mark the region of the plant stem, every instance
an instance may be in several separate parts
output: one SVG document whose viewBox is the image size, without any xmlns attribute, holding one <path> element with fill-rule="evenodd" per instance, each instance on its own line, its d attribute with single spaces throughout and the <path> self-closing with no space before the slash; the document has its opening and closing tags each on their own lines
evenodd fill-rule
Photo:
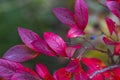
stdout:
<svg viewBox="0 0 120 80">
<path fill-rule="evenodd" d="M 85 52 L 86 50 L 87 52 L 88 47 L 83 47 L 84 49 L 78 56 L 77 58 L 80 60 Z"/>
<path fill-rule="evenodd" d="M 96 0 L 97 3 L 106 8 L 108 7 L 103 4 L 98 0 Z"/>
<path fill-rule="evenodd" d="M 89 49 L 93 50 L 95 50 L 100 52 L 103 53 L 107 54 L 108 55 L 109 63 L 114 64 L 115 64 L 115 62 L 113 58 L 114 55 L 112 53 L 108 48 L 107 51 L 96 48 L 95 45 L 85 38 L 83 39 L 88 42 L 88 43 L 93 47 Z M 86 48 L 88 49 L 90 48 Z"/>
<path fill-rule="evenodd" d="M 102 73 L 106 71 L 111 70 L 115 68 L 120 67 L 120 65 L 112 65 L 114 66 L 110 66 L 101 70 L 98 70 L 93 73 L 90 77 L 90 80 L 95 76 L 98 74 Z"/>
<path fill-rule="evenodd" d="M 98 51 L 104 53 L 109 53 L 106 51 L 102 50 L 95 47 L 95 45 L 85 38 L 83 39 L 88 42 L 92 47 L 91 49 L 90 47 L 90 49 Z"/>
</svg>

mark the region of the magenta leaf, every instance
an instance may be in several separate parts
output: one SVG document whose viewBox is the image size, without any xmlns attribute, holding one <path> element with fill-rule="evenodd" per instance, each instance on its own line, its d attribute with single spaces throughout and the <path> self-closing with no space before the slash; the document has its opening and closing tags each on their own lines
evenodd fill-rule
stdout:
<svg viewBox="0 0 120 80">
<path fill-rule="evenodd" d="M 38 51 L 30 44 L 35 40 L 39 40 L 40 39 L 39 35 L 34 32 L 31 30 L 30 30 L 23 28 L 19 27 L 18 30 L 18 32 L 22 40 L 26 45 L 27 46 L 32 49 L 36 51 Z"/>
<path fill-rule="evenodd" d="M 68 32 L 67 37 L 69 38 L 73 38 L 78 37 L 85 34 L 81 29 L 73 27 L 74 28 L 71 28 Z"/>
<path fill-rule="evenodd" d="M 7 51 L 3 56 L 3 58 L 9 60 L 17 62 L 23 62 L 34 58 L 38 56 L 40 54 L 38 53 L 37 53 L 27 47 L 28 46 L 22 45 L 18 45 L 14 46 Z"/>
<path fill-rule="evenodd" d="M 115 45 L 114 48 L 114 54 L 116 55 L 120 55 L 120 43 L 119 43 Z"/>
<path fill-rule="evenodd" d="M 65 8 L 55 8 L 54 7 L 53 12 L 58 19 L 64 24 L 71 26 L 71 25 L 75 25 L 73 13 L 69 10 Z"/>
<path fill-rule="evenodd" d="M 78 74 L 74 74 L 74 79 L 77 80 L 89 80 L 88 76 L 84 73 L 86 72 L 81 71 L 81 72 L 76 73 Z"/>
<path fill-rule="evenodd" d="M 67 68 L 61 68 L 57 70 L 56 70 L 53 75 L 55 79 L 56 80 L 71 80 L 71 73 L 67 72 L 66 69 Z"/>
<path fill-rule="evenodd" d="M 114 68 L 112 71 L 114 75 L 118 77 L 118 78 L 115 79 L 117 80 L 118 79 L 119 80 L 120 78 L 120 68 Z"/>
<path fill-rule="evenodd" d="M 15 71 L 17 72 L 11 77 L 11 80 L 40 80 L 40 77 L 31 69 L 27 68 L 23 66 L 19 69 Z"/>
<path fill-rule="evenodd" d="M 117 43 L 112 40 L 106 37 L 103 37 L 103 40 L 106 45 L 113 45 Z"/>
<path fill-rule="evenodd" d="M 12 75 L 14 75 L 16 71 L 22 68 L 22 65 L 21 64 L 9 61 L 8 60 L 0 59 L 0 77 L 6 78 L 4 79 L 7 80 L 11 80 Z"/>
<path fill-rule="evenodd" d="M 84 30 L 88 22 L 88 9 L 84 1 L 85 0 L 76 0 L 75 7 L 75 19 L 78 26 L 82 31 Z"/>
<path fill-rule="evenodd" d="M 83 58 L 80 60 L 84 63 L 81 64 L 83 69 L 87 75 L 91 75 L 93 73 L 97 70 L 100 70 L 106 67 L 106 65 L 100 60 L 96 58 Z M 95 78 L 95 80 L 96 80 L 96 79 Z M 100 80 L 101 80 L 101 79 L 100 78 Z"/>
<path fill-rule="evenodd" d="M 66 51 L 67 57 L 72 58 L 72 57 L 77 49 L 78 48 L 72 47 L 67 47 L 65 51 Z"/>
<path fill-rule="evenodd" d="M 6 80 L 40 80 L 37 74 L 32 70 L 21 65 L 21 64 L 14 62 L 3 59 L 0 59 L 0 77 L 4 78 Z"/>
<path fill-rule="evenodd" d="M 66 71 L 69 72 L 75 73 L 80 71 L 80 61 L 77 59 L 72 60 L 68 65 L 67 64 Z"/>
<path fill-rule="evenodd" d="M 71 46 L 67 47 L 65 51 L 67 55 L 67 57 L 72 58 L 76 51 L 76 50 L 81 48 L 81 45 L 74 45 L 76 46 Z"/>
<path fill-rule="evenodd" d="M 50 56 L 56 56 L 55 52 L 51 49 L 45 41 L 41 40 L 36 40 L 32 42 L 32 44 L 37 51 L 42 53 L 43 54 Z"/>
<path fill-rule="evenodd" d="M 119 3 L 115 1 L 107 1 L 106 4 L 110 11 L 119 18 L 120 18 L 120 3 Z"/>
<path fill-rule="evenodd" d="M 50 74 L 48 71 L 47 67 L 45 65 L 38 63 L 36 65 L 36 70 L 40 77 L 44 79 L 46 76 L 46 75 Z"/>
<path fill-rule="evenodd" d="M 55 34 L 51 32 L 45 32 L 44 35 L 44 37 L 49 46 L 59 55 L 62 56 L 66 56 L 65 52 L 66 46 L 66 44 L 61 37 L 56 34 Z"/>
<path fill-rule="evenodd" d="M 18 73 L 14 73 L 16 74 L 12 76 L 11 80 L 40 80 L 40 78 L 38 76 L 31 74 L 28 72 L 27 72 L 22 71 Z"/>
<path fill-rule="evenodd" d="M 112 34 L 115 29 L 115 22 L 113 22 L 110 18 L 106 17 L 105 19 L 107 24 L 108 30 L 109 28 L 110 35 L 112 35 Z"/>
<path fill-rule="evenodd" d="M 11 78 L 11 80 L 40 80 L 40 77 L 31 69 L 27 68 L 23 66 L 21 68 L 17 69 L 16 68 L 16 72 Z"/>
</svg>

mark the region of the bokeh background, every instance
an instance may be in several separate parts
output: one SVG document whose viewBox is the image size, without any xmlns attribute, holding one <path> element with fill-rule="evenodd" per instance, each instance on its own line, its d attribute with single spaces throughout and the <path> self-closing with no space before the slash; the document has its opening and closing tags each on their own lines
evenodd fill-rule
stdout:
<svg viewBox="0 0 120 80">
<path fill-rule="evenodd" d="M 43 33 L 46 31 L 52 31 L 60 35 L 66 42 L 67 40 L 66 36 L 67 30 L 70 28 L 65 25 L 63 25 L 59 20 L 58 22 L 57 18 L 53 15 L 52 10 L 54 7 L 65 7 L 69 9 L 71 9 L 72 12 L 74 8 L 74 4 L 75 0 L 0 0 L 0 56 L 2 57 L 3 54 L 11 47 L 18 44 L 23 44 L 18 34 L 17 30 L 18 26 L 30 29 L 37 33 L 42 37 Z M 99 24 L 99 20 L 102 20 L 105 16 L 109 14 L 109 12 L 107 8 L 104 6 L 99 4 L 104 4 L 105 2 L 105 0 L 84 0 L 86 1 L 89 8 L 89 16 L 90 14 L 88 28 L 91 28 L 96 24 L 100 25 Z M 40 55 L 40 56 L 30 61 L 28 61 L 24 63 L 22 63 L 26 66 L 34 69 L 35 64 L 36 62 L 40 62 L 46 65 L 52 73 L 55 69 L 65 65 L 67 63 L 62 63 L 66 60 L 53 58 L 42 55 Z M 101 58 L 99 57 L 102 57 L 95 54 L 95 56 Z M 95 53 L 97 52 L 93 52 L 91 53 Z M 104 57 L 106 55 L 102 56 L 104 55 L 101 56 Z M 90 56 L 92 55 L 87 55 Z"/>
</svg>

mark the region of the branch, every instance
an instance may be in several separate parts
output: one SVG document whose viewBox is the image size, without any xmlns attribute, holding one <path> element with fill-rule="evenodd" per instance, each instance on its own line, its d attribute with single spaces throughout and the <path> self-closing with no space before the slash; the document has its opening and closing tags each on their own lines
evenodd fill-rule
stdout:
<svg viewBox="0 0 120 80">
<path fill-rule="evenodd" d="M 83 47 L 84 49 L 78 56 L 77 58 L 80 60 L 85 52 L 86 50 L 87 52 L 88 47 Z"/>
<path fill-rule="evenodd" d="M 106 6 L 103 4 L 98 0 L 96 0 L 97 3 L 104 7 L 108 9 L 107 6 Z"/>
<path fill-rule="evenodd" d="M 93 73 L 90 77 L 90 80 L 95 76 L 98 74 L 102 73 L 106 71 L 111 70 L 115 68 L 120 67 L 120 63 L 119 65 L 116 65 L 110 66 L 101 70 L 98 70 Z"/>
<path fill-rule="evenodd" d="M 92 49 L 100 52 L 103 53 L 107 53 L 107 51 L 96 48 L 94 48 Z"/>
<path fill-rule="evenodd" d="M 84 39 L 85 41 L 89 43 L 92 47 L 91 49 L 90 47 L 90 49 L 98 51 L 104 53 L 108 53 L 108 51 L 106 51 L 96 48 L 94 44 L 85 38 Z"/>
</svg>

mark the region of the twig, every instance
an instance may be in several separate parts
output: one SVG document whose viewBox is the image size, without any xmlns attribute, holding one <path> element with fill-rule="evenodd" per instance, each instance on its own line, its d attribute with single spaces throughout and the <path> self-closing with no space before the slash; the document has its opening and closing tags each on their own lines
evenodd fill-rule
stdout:
<svg viewBox="0 0 120 80">
<path fill-rule="evenodd" d="M 114 29 L 115 34 L 117 38 L 117 41 L 119 41 L 119 37 L 118 33 L 116 29 Z"/>
<path fill-rule="evenodd" d="M 115 64 L 115 62 L 113 58 L 114 54 L 112 54 L 112 52 L 108 49 L 107 48 L 108 53 L 107 53 L 109 58 L 111 62 L 111 64 Z"/>
<path fill-rule="evenodd" d="M 83 55 L 85 52 L 86 50 L 87 52 L 88 47 L 82 47 L 85 49 L 79 54 L 80 55 L 76 58 L 81 59 Z"/>
<path fill-rule="evenodd" d="M 96 48 L 92 49 L 103 53 L 107 53 L 107 51 L 100 49 Z"/>
<path fill-rule="evenodd" d="M 108 55 L 109 61 L 111 64 L 115 64 L 115 61 L 114 61 L 112 52 L 108 49 L 107 50 L 107 51 L 96 48 L 96 46 L 88 40 L 85 38 L 83 39 L 88 42 L 90 45 L 91 43 L 92 48 L 87 48 L 89 49 L 98 51 L 104 53 Z"/>
<path fill-rule="evenodd" d="M 110 66 L 101 70 L 98 70 L 93 73 L 89 78 L 90 78 L 90 80 L 95 76 L 98 74 L 102 73 L 106 71 L 111 70 L 115 68 L 120 67 L 120 65 L 112 65 L 114 66 Z"/>
<path fill-rule="evenodd" d="M 96 0 L 97 3 L 106 8 L 108 8 L 98 0 Z"/>
<path fill-rule="evenodd" d="M 98 51 L 104 53 L 109 53 L 107 51 L 96 48 L 95 45 L 85 38 L 83 39 L 88 42 L 92 47 L 91 49 L 90 47 L 90 49 Z"/>
</svg>

